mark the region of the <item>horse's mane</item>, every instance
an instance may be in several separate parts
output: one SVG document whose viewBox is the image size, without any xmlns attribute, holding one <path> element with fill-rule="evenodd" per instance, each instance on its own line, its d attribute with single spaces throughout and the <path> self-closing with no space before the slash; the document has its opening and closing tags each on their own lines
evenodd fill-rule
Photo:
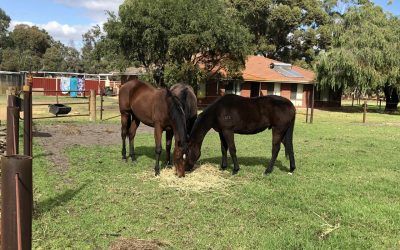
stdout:
<svg viewBox="0 0 400 250">
<path fill-rule="evenodd" d="M 171 101 L 167 102 L 170 104 L 168 106 L 170 114 L 171 119 L 174 123 L 177 131 L 173 131 L 178 133 L 180 138 L 182 141 L 182 143 L 186 143 L 186 123 L 185 114 L 181 104 L 178 98 L 173 95 L 170 91 L 171 90 L 166 89 L 167 93 L 167 98 Z"/>
</svg>

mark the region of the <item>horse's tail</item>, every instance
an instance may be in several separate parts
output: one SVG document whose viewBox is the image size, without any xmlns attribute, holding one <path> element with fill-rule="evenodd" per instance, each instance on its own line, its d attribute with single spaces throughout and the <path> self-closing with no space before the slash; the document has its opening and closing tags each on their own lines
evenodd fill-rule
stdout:
<svg viewBox="0 0 400 250">
<path fill-rule="evenodd" d="M 295 115 L 292 120 L 291 120 L 288 128 L 286 131 L 282 141 L 285 147 L 285 152 L 286 158 L 288 158 L 290 153 L 293 152 L 293 134 L 295 122 Z"/>
</svg>

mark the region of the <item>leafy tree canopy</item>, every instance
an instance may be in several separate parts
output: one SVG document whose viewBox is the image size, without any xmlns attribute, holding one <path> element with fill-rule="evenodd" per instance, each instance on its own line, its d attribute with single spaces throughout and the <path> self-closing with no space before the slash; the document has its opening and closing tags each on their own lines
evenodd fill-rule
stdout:
<svg viewBox="0 0 400 250">
<path fill-rule="evenodd" d="M 269 57 L 287 62 L 294 62 L 297 60 L 304 60 L 309 64 L 313 61 L 315 56 L 320 50 L 324 49 L 329 45 L 330 35 L 324 27 L 331 20 L 327 9 L 331 10 L 336 4 L 336 1 L 326 2 L 318 0 L 295 0 L 291 1 L 281 0 L 229 0 L 228 2 L 234 11 L 237 18 L 246 25 L 254 36 L 253 42 L 256 47 L 255 52 Z"/>
<path fill-rule="evenodd" d="M 318 82 L 323 86 L 338 86 L 346 88 L 363 90 L 364 91 L 380 89 L 387 87 L 398 89 L 400 86 L 400 53 L 400 19 L 383 11 L 381 7 L 374 6 L 373 3 L 368 2 L 364 4 L 352 7 L 345 13 L 341 19 L 337 19 L 334 25 L 330 26 L 333 34 L 332 47 L 330 50 L 320 56 L 316 69 L 318 74 Z"/>
<path fill-rule="evenodd" d="M 179 81 L 184 81 L 193 84 L 202 77 L 199 69 L 199 65 L 209 71 L 217 67 L 225 68 L 230 72 L 236 72 L 244 63 L 246 57 L 250 51 L 250 44 L 251 36 L 248 31 L 231 16 L 224 2 L 220 0 L 170 0 L 158 1 L 136 0 L 126 0 L 120 7 L 118 15 L 111 15 L 104 27 L 109 39 L 120 45 L 118 53 L 131 62 L 138 62 L 157 75 L 161 81 L 165 77 L 169 84 Z"/>
</svg>

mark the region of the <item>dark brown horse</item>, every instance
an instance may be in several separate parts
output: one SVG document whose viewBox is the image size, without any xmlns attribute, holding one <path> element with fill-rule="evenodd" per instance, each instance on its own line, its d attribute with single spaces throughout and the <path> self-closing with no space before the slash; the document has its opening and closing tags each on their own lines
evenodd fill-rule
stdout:
<svg viewBox="0 0 400 250">
<path fill-rule="evenodd" d="M 173 96 L 171 92 L 167 89 L 158 89 L 139 80 L 133 80 L 125 83 L 120 89 L 119 96 L 119 105 L 121 116 L 122 157 L 126 161 L 126 148 L 125 139 L 129 133 L 129 156 L 135 161 L 134 146 L 134 138 L 138 127 L 141 122 L 149 126 L 154 127 L 155 149 L 156 158 L 155 169 L 155 174 L 159 175 L 160 172 L 159 161 L 162 150 L 161 140 L 163 130 L 172 131 L 175 136 L 174 161 L 177 173 L 179 177 L 184 176 L 184 156 L 187 151 L 187 142 L 186 121 L 184 112 L 181 104 L 177 97 Z"/>
<path fill-rule="evenodd" d="M 265 171 L 265 174 L 271 173 L 279 151 L 281 142 L 285 145 L 286 156 L 289 156 L 290 162 L 290 174 L 295 170 L 295 163 L 293 147 L 293 133 L 296 111 L 294 106 L 288 99 L 278 96 L 272 95 L 254 98 L 247 98 L 235 95 L 225 95 L 209 106 L 200 114 L 194 125 L 189 138 L 189 152 L 185 165 L 187 170 L 192 169 L 195 163 L 199 158 L 201 153 L 201 146 L 206 133 L 212 128 L 218 132 L 220 137 L 222 156 L 221 167 L 223 170 L 227 168 L 227 152 L 228 148 L 234 164 L 233 174 L 236 174 L 239 170 L 236 154 L 236 149 L 234 141 L 234 134 L 255 134 L 267 129 L 272 129 L 272 157 L 268 166 Z"/>
<path fill-rule="evenodd" d="M 185 115 L 187 136 L 189 136 L 191 130 L 197 117 L 197 100 L 196 96 L 192 87 L 188 85 L 179 83 L 174 85 L 170 89 L 171 93 L 176 97 L 177 97 L 181 104 Z M 173 135 L 174 135 L 172 130 L 166 130 L 166 157 L 167 165 L 171 165 L 170 154 Z"/>
</svg>

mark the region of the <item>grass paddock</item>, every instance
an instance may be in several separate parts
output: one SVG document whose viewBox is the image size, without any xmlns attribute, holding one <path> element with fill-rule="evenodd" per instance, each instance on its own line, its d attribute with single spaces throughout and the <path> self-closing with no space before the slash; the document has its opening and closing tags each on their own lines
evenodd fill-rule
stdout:
<svg viewBox="0 0 400 250">
<path fill-rule="evenodd" d="M 366 124 L 361 124 L 362 116 L 359 109 L 348 108 L 343 112 L 315 110 L 314 124 L 305 124 L 304 110 L 299 110 L 294 133 L 294 145 L 297 168 L 293 176 L 287 175 L 289 162 L 284 156 L 283 146 L 276 162 L 274 172 L 268 177 L 261 175 L 271 156 L 271 131 L 265 131 L 256 135 L 235 135 L 238 159 L 241 169 L 238 175 L 231 177 L 232 161 L 228 170 L 221 173 L 218 169 L 221 158 L 219 139 L 215 132 L 208 132 L 203 145 L 199 164 L 210 164 L 224 182 L 222 187 L 211 187 L 201 191 L 189 188 L 179 188 L 179 179 L 174 180 L 174 185 L 166 185 L 162 178 L 153 177 L 154 153 L 154 136 L 150 133 L 137 134 L 135 144 L 138 160 L 134 163 L 120 161 L 120 144 L 104 146 L 100 145 L 85 146 L 77 144 L 65 149 L 69 167 L 62 173 L 58 172 L 40 145 L 34 143 L 34 195 L 35 209 L 33 225 L 33 245 L 35 249 L 50 249 L 65 248 L 82 249 L 107 248 L 127 239 L 155 241 L 165 248 L 190 249 L 223 249 L 326 248 L 358 249 L 369 248 L 400 248 L 400 190 L 398 186 L 400 178 L 400 116 L 382 114 L 374 112 L 368 114 Z M 45 124 L 58 122 L 37 121 Z M 203 182 L 208 182 L 206 174 Z"/>
</svg>

